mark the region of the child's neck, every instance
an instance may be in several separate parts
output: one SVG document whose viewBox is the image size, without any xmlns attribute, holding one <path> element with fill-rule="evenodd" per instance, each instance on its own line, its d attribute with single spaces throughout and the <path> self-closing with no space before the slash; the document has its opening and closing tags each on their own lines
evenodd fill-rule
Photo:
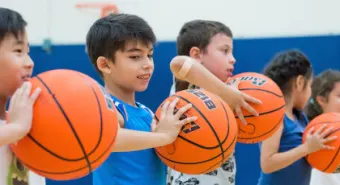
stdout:
<svg viewBox="0 0 340 185">
<path fill-rule="evenodd" d="M 106 85 L 105 83 L 105 87 L 108 92 L 117 98 L 128 104 L 133 105 L 131 106 L 136 106 L 135 101 L 135 92 L 130 90 L 125 89 L 120 86 L 114 85 L 116 84 L 111 84 L 107 83 Z"/>
<path fill-rule="evenodd" d="M 285 105 L 286 103 L 285 108 L 285 112 L 286 116 L 292 120 L 295 120 L 295 116 L 293 112 L 294 106 L 293 107 L 293 102 L 290 100 L 285 100 Z"/>
<path fill-rule="evenodd" d="M 1 96 L 0 101 L 0 120 L 5 120 L 6 118 L 6 104 L 8 100 L 6 99 L 8 98 L 2 98 Z"/>
</svg>

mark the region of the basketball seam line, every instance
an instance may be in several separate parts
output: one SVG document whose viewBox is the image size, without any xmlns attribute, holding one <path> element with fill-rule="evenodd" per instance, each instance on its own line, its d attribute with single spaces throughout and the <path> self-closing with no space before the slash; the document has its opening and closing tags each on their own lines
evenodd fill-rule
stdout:
<svg viewBox="0 0 340 185">
<path fill-rule="evenodd" d="M 17 157 L 23 164 L 31 169 L 36 171 L 39 172 L 49 174 L 64 174 L 71 173 L 79 171 L 88 167 L 87 165 L 78 169 L 70 171 L 62 172 L 50 172 L 41 170 L 33 167 L 29 165 L 28 165 L 20 160 L 21 159 Z M 98 158 L 91 163 L 92 164 L 96 162 L 102 158 L 106 153 L 107 151 L 111 149 L 111 147 L 114 145 L 115 141 L 115 137 L 111 142 L 109 146 L 105 150 Z"/>
<path fill-rule="evenodd" d="M 261 113 L 258 115 L 260 116 L 272 113 L 277 111 L 285 107 L 285 104 L 280 107 L 273 110 Z M 250 115 L 246 115 L 245 117 L 244 115 L 244 118 L 257 117 L 259 116 Z M 235 116 L 235 118 L 240 118 L 237 116 Z"/>
<path fill-rule="evenodd" d="M 67 121 L 76 138 L 77 141 L 80 146 L 83 153 L 86 161 L 88 165 L 89 169 L 89 173 L 93 172 L 92 171 L 92 167 L 91 164 L 87 155 L 84 147 L 76 131 L 68 117 L 66 113 L 63 109 L 61 105 L 60 105 L 58 101 L 55 97 L 55 96 L 51 91 L 49 88 L 39 76 L 37 76 L 37 78 L 45 87 L 51 95 L 54 100 L 54 101 L 57 105 L 64 116 L 64 117 Z"/>
<path fill-rule="evenodd" d="M 93 92 L 96 98 L 98 106 L 100 118 L 100 136 L 98 141 L 96 145 L 92 151 L 90 152 L 89 152 L 88 156 L 91 156 L 98 147 L 99 146 L 102 139 L 102 132 L 103 128 L 102 117 L 102 112 L 99 101 L 98 97 L 96 93 L 91 85 L 92 84 L 86 83 L 89 85 Z M 79 161 L 84 159 L 85 157 L 74 159 L 69 159 L 61 156 L 54 152 L 50 150 L 39 142 L 30 134 L 28 134 L 28 137 L 35 143 L 40 147 L 45 150 L 52 155 L 60 159 L 67 161 Z M 84 77 L 79 74 L 77 75 L 79 75 L 86 80 Z M 51 90 L 50 93 L 51 94 L 52 94 Z M 50 89 L 46 89 L 48 90 Z"/>
<path fill-rule="evenodd" d="M 246 90 L 244 91 L 251 90 L 256 90 L 266 92 L 270 94 L 272 94 L 280 98 L 284 97 L 281 95 L 279 95 L 275 93 L 264 89 L 256 88 L 241 88 L 238 90 L 242 91 Z"/>
<path fill-rule="evenodd" d="M 206 117 L 194 104 L 192 104 L 192 108 L 194 108 L 198 113 L 199 111 L 199 113 L 206 122 L 210 128 L 214 135 L 219 145 L 219 147 L 222 153 L 222 158 L 224 158 L 224 154 L 223 150 L 224 150 L 219 137 L 218 136 L 215 130 L 208 119 Z M 190 101 L 183 97 L 176 95 L 172 95 L 183 100 L 187 102 L 188 103 L 190 103 Z M 229 124 L 228 125 L 229 127 Z"/>
</svg>

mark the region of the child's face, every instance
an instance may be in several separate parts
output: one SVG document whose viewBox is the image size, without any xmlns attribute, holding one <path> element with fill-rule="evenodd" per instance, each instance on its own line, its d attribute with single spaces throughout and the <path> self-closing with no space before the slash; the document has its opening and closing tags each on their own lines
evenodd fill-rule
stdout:
<svg viewBox="0 0 340 185">
<path fill-rule="evenodd" d="M 29 48 L 26 33 L 19 35 L 17 39 L 13 34 L 7 34 L 4 38 L 0 44 L 0 95 L 7 97 L 11 96 L 15 91 L 15 90 L 21 86 L 24 81 L 29 81 L 31 77 L 34 64 L 29 55 Z"/>
<path fill-rule="evenodd" d="M 145 91 L 147 88 L 150 80 L 153 73 L 154 68 L 153 55 L 153 48 L 152 44 L 146 45 L 140 42 L 134 41 L 126 42 L 124 51 L 118 50 L 115 55 L 115 63 L 111 63 L 111 71 L 110 78 L 115 80 L 114 82 L 126 90 L 136 91 L 138 92 Z"/>
<path fill-rule="evenodd" d="M 200 57 L 202 64 L 203 65 L 211 72 L 221 80 L 225 83 L 228 79 L 228 78 L 232 76 L 232 73 L 234 69 L 234 65 L 236 61 L 233 55 L 233 42 L 232 38 L 229 37 L 224 34 L 218 34 L 213 37 L 212 38 L 210 43 L 207 48 L 206 52 L 202 52 Z"/>
<path fill-rule="evenodd" d="M 329 93 L 328 97 L 327 102 L 322 105 L 321 103 L 321 105 L 324 112 L 336 112 L 340 113 L 340 82 L 336 82 L 338 83 L 335 83 L 333 90 Z"/>
</svg>

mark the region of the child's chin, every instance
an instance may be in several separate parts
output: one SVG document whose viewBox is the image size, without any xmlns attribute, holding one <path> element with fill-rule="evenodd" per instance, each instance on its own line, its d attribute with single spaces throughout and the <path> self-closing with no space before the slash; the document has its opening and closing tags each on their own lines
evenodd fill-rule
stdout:
<svg viewBox="0 0 340 185">
<path fill-rule="evenodd" d="M 148 86 L 146 85 L 146 86 L 138 87 L 134 90 L 137 92 L 143 92 L 147 90 Z"/>
</svg>

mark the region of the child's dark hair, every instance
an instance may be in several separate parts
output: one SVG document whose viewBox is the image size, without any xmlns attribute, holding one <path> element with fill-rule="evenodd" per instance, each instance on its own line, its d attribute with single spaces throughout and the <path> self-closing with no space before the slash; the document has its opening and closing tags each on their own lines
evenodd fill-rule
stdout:
<svg viewBox="0 0 340 185">
<path fill-rule="evenodd" d="M 146 45 L 156 43 L 156 37 L 152 29 L 147 22 L 140 17 L 135 15 L 127 14 L 112 14 L 96 21 L 91 27 L 87 35 L 86 42 L 88 56 L 98 72 L 102 76 L 101 72 L 98 68 L 96 64 L 98 57 L 103 56 L 110 59 L 114 62 L 115 53 L 119 50 L 124 50 L 126 42 L 135 40 L 141 42 Z"/>
<path fill-rule="evenodd" d="M 213 37 L 218 34 L 224 34 L 232 39 L 233 35 L 229 27 L 220 22 L 215 21 L 203 20 L 196 20 L 185 23 L 181 29 L 177 38 L 177 55 L 184 55 L 189 56 L 190 51 L 192 47 L 197 47 L 205 52 L 212 38 Z M 176 91 L 180 91 L 188 88 L 189 84 L 188 82 L 182 81 L 175 79 L 175 83 Z"/>
<path fill-rule="evenodd" d="M 19 13 L 13 10 L 5 8 L 1 8 L 0 6 L 0 43 L 2 42 L 5 37 L 9 34 L 13 34 L 17 39 L 22 35 L 24 34 L 26 25 L 27 25 L 26 21 L 23 18 Z"/>
<path fill-rule="evenodd" d="M 310 100 L 306 108 L 306 112 L 309 119 L 311 120 L 315 118 L 317 116 L 323 113 L 323 111 L 320 105 L 317 100 L 316 101 L 317 96 L 321 96 L 328 100 L 329 93 L 333 90 L 334 87 L 337 82 L 340 82 L 340 71 L 329 69 L 321 73 L 313 80 L 312 87 L 312 95 Z"/>
<path fill-rule="evenodd" d="M 312 66 L 308 59 L 306 55 L 301 52 L 297 50 L 288 50 L 290 51 L 282 52 L 278 53 L 271 61 L 264 71 L 264 75 L 268 76 L 271 79 L 279 86 L 282 91 L 284 95 L 288 95 L 291 93 L 292 81 L 294 79 L 300 75 L 304 76 L 305 80 L 305 87 L 307 84 L 307 80 L 311 78 L 313 74 Z"/>
</svg>

